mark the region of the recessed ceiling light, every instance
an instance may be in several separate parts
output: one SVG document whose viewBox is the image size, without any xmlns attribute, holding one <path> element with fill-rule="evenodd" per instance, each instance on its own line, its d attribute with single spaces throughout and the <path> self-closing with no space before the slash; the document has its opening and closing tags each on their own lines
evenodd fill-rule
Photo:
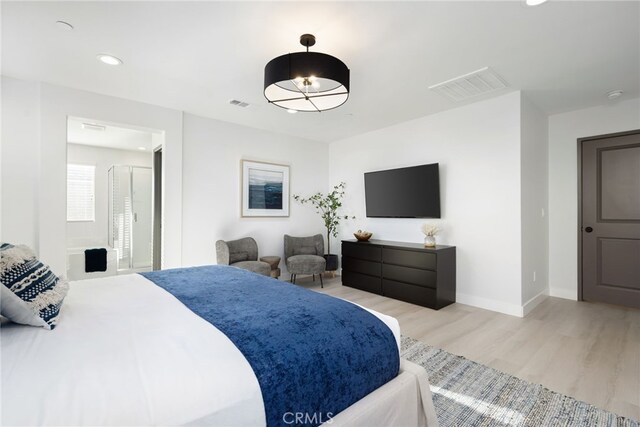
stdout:
<svg viewBox="0 0 640 427">
<path fill-rule="evenodd" d="M 546 2 L 548 0 L 526 0 L 526 4 L 529 6 L 537 6 L 542 4 Z"/>
<path fill-rule="evenodd" d="M 612 100 L 621 97 L 624 92 L 621 90 L 613 90 L 615 91 L 608 92 L 607 95 L 608 99 Z"/>
<path fill-rule="evenodd" d="M 291 109 L 287 109 L 287 112 L 291 114 L 293 114 L 297 113 L 297 110 Z"/>
<path fill-rule="evenodd" d="M 57 21 L 56 22 L 56 26 L 60 29 L 67 31 L 70 31 L 74 29 L 74 28 L 70 23 L 63 21 L 59 21 L 61 20 Z"/>
<path fill-rule="evenodd" d="M 138 146 L 138 150 L 145 151 L 146 149 L 146 147 L 141 147 L 143 146 L 139 147 Z"/>
<path fill-rule="evenodd" d="M 117 65 L 121 65 L 123 62 L 122 60 L 114 56 L 107 54 L 98 54 L 97 57 L 98 60 L 108 65 L 113 65 L 113 66 Z"/>
</svg>

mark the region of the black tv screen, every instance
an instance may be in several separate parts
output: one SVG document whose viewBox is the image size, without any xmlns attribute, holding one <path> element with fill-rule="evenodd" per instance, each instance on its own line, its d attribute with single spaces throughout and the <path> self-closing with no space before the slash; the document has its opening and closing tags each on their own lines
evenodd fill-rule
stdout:
<svg viewBox="0 0 640 427">
<path fill-rule="evenodd" d="M 365 173 L 365 187 L 366 213 L 367 217 L 412 218 L 440 218 L 439 165 L 437 163 L 404 168 Z"/>
</svg>

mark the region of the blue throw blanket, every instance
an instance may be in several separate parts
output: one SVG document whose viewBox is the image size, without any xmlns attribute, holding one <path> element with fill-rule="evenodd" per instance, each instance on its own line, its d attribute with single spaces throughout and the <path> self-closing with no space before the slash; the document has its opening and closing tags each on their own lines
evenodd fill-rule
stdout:
<svg viewBox="0 0 640 427">
<path fill-rule="evenodd" d="M 348 302 L 301 288 L 293 285 L 228 266 L 207 266 L 142 273 L 145 277 L 172 294 L 195 313 L 215 326 L 229 337 L 250 363 L 260 384 L 268 426 L 289 425 L 319 425 L 395 377 L 399 371 L 399 353 L 393 333 L 383 322 L 367 311 Z"/>
</svg>

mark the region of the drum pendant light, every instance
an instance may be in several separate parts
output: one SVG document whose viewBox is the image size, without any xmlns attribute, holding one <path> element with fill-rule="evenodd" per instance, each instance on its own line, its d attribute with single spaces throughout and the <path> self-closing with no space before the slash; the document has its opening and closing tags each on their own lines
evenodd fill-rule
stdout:
<svg viewBox="0 0 640 427">
<path fill-rule="evenodd" d="M 300 52 L 287 54 L 274 58 L 265 65 L 264 84 L 264 95 L 270 103 L 290 111 L 311 112 L 319 112 L 336 108 L 345 103 L 349 96 L 349 78 L 350 72 L 346 65 L 339 59 L 330 55 L 316 52 L 309 52 L 309 47 L 315 45 L 315 37 L 310 34 L 305 34 L 300 37 L 300 43 L 306 47 L 306 52 Z"/>
</svg>

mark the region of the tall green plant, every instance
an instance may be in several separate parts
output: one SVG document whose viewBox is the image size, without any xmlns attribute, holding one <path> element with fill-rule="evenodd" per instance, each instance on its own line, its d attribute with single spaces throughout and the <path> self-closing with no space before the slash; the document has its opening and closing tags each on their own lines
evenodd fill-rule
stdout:
<svg viewBox="0 0 640 427">
<path fill-rule="evenodd" d="M 346 185 L 345 182 L 341 182 L 335 186 L 331 192 L 326 194 L 319 192 L 305 199 L 299 195 L 293 195 L 294 200 L 302 204 L 311 204 L 320 215 L 327 230 L 327 253 L 331 253 L 330 246 L 330 237 L 332 236 L 337 238 L 338 234 L 338 229 L 341 220 L 355 219 L 355 216 L 341 215 L 338 212 L 342 205 L 342 200 L 345 194 L 344 189 Z"/>
</svg>

